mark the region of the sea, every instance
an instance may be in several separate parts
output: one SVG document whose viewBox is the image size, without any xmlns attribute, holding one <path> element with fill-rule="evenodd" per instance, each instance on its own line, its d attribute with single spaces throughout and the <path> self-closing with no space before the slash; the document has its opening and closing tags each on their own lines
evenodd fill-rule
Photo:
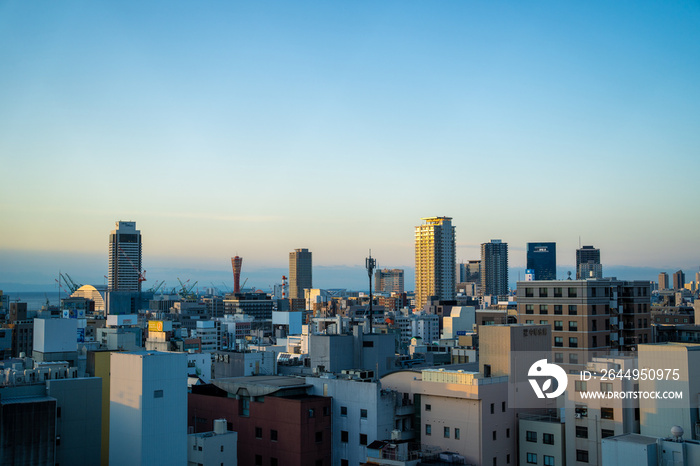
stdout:
<svg viewBox="0 0 700 466">
<path fill-rule="evenodd" d="M 60 306 L 60 299 L 65 298 L 69 295 L 62 291 L 60 297 L 56 289 L 44 292 L 5 292 L 4 294 L 10 297 L 10 302 L 27 302 L 27 310 L 39 310 L 48 303 L 52 306 Z"/>
</svg>

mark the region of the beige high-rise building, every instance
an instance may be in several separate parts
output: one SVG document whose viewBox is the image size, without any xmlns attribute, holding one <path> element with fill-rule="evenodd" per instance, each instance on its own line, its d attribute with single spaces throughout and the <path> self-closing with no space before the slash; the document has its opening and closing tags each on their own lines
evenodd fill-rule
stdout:
<svg viewBox="0 0 700 466">
<path fill-rule="evenodd" d="M 289 297 L 292 299 L 305 299 L 304 289 L 308 289 L 312 288 L 312 254 L 307 248 L 301 248 L 289 253 Z"/>
<path fill-rule="evenodd" d="M 669 274 L 665 272 L 660 272 L 658 278 L 658 289 L 660 290 L 664 290 L 668 289 L 669 279 Z"/>
<path fill-rule="evenodd" d="M 452 217 L 431 217 L 422 219 L 425 223 L 415 228 L 415 291 L 416 307 L 421 308 L 425 305 L 429 296 L 436 296 L 442 300 L 454 299 L 455 293 L 455 273 L 456 267 L 455 244 L 455 227 L 451 224 Z"/>
</svg>

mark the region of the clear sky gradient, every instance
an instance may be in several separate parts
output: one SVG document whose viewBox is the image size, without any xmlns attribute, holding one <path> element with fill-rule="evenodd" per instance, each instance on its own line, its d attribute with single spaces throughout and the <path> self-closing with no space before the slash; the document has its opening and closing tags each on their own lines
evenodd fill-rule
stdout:
<svg viewBox="0 0 700 466">
<path fill-rule="evenodd" d="M 422 216 L 451 216 L 457 229 L 458 260 L 477 259 L 479 244 L 497 237 L 509 243 L 511 266 L 524 267 L 527 241 L 557 241 L 558 264 L 572 264 L 579 239 L 600 248 L 604 264 L 698 271 L 700 134 L 700 7 L 697 2 L 434 1 L 58 2 L 0 1 L 0 281 L 30 283 L 48 272 L 94 270 L 84 281 L 101 283 L 107 267 L 107 237 L 116 220 L 135 220 L 144 237 L 144 268 L 229 269 L 228 257 L 243 255 L 244 267 L 285 268 L 292 248 L 312 249 L 316 266 L 361 266 L 370 247 L 380 267 L 413 266 L 413 233 Z"/>
</svg>

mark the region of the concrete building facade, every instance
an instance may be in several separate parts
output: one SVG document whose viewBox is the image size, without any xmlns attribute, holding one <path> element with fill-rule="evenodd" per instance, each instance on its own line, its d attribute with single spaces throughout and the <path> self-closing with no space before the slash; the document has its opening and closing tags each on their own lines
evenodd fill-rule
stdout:
<svg viewBox="0 0 700 466">
<path fill-rule="evenodd" d="M 115 224 L 117 228 L 110 233 L 109 240 L 108 291 L 122 291 L 141 292 L 142 253 L 142 243 L 140 231 L 136 229 L 135 222 L 129 221 L 119 221 Z"/>
<path fill-rule="evenodd" d="M 304 289 L 312 288 L 312 254 L 307 248 L 301 248 L 289 253 L 289 299 L 304 299 Z"/>
</svg>

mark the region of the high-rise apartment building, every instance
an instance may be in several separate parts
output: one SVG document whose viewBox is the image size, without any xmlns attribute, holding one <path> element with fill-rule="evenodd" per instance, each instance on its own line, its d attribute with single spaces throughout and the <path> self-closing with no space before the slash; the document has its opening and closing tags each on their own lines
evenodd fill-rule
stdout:
<svg viewBox="0 0 700 466">
<path fill-rule="evenodd" d="M 658 278 L 658 287 L 659 291 L 668 289 L 669 282 L 669 278 L 668 273 L 664 272 L 660 272 Z"/>
<path fill-rule="evenodd" d="M 592 265 L 588 265 L 586 269 L 582 271 L 582 265 L 589 264 L 595 264 L 600 265 L 600 249 L 597 249 L 592 246 L 584 246 L 581 248 L 576 250 L 576 280 L 591 278 L 602 278 L 602 267 L 595 267 Z M 590 271 L 594 271 L 594 276 L 590 277 Z"/>
<path fill-rule="evenodd" d="M 415 293 L 416 307 L 421 308 L 425 305 L 429 296 L 436 296 L 442 300 L 450 300 L 455 298 L 455 273 L 456 269 L 455 242 L 455 227 L 451 224 L 452 218 L 448 217 L 430 217 L 421 219 L 426 223 L 415 228 Z"/>
<path fill-rule="evenodd" d="M 289 253 L 289 297 L 292 299 L 304 299 L 304 289 L 308 288 L 312 288 L 312 254 L 308 249 L 302 248 Z"/>
<path fill-rule="evenodd" d="M 404 293 L 404 269 L 383 269 L 375 271 L 375 292 L 392 293 Z"/>
<path fill-rule="evenodd" d="M 612 350 L 634 351 L 639 343 L 651 342 L 651 289 L 649 281 L 622 281 L 610 279 L 582 280 L 532 281 L 518 282 L 517 295 L 518 322 L 528 324 L 549 324 L 552 328 L 552 344 L 556 363 L 563 365 L 564 369 L 579 370 L 593 357 L 606 354 Z"/>
<path fill-rule="evenodd" d="M 683 271 L 679 270 L 673 274 L 673 289 L 676 290 L 681 290 L 684 288 L 685 284 L 685 275 Z"/>
<path fill-rule="evenodd" d="M 116 223 L 117 229 L 112 231 L 109 238 L 109 258 L 108 287 L 109 291 L 120 291 L 141 292 L 142 253 L 142 241 L 140 231 L 136 230 L 135 222 L 127 221 L 119 221 Z"/>
<path fill-rule="evenodd" d="M 499 239 L 494 239 L 490 242 L 481 244 L 481 295 L 485 296 L 489 295 L 504 296 L 508 294 L 508 245 Z"/>
<path fill-rule="evenodd" d="M 527 269 L 534 270 L 534 280 L 556 280 L 556 243 L 552 242 L 538 242 L 534 243 L 527 243 Z"/>
<path fill-rule="evenodd" d="M 466 263 L 461 262 L 458 266 L 458 273 L 457 280 L 459 283 L 470 282 L 480 282 L 481 260 L 470 260 Z"/>
</svg>

